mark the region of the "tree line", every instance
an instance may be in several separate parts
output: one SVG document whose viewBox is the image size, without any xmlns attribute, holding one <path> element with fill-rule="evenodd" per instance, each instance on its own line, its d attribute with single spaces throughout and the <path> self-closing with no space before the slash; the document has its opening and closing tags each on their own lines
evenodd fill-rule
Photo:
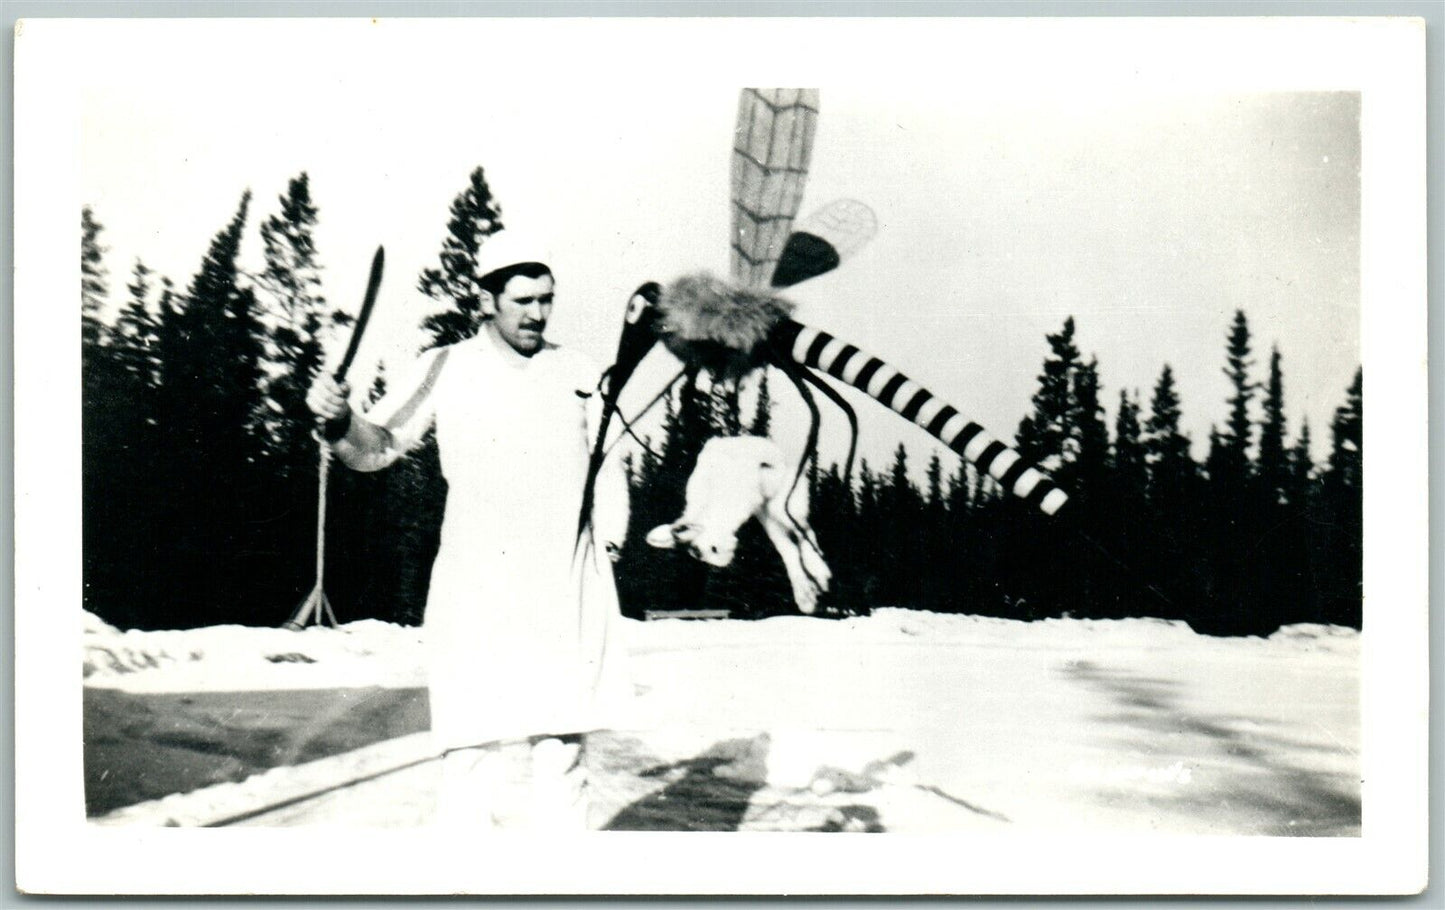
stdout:
<svg viewBox="0 0 1445 910">
<path fill-rule="evenodd" d="M 954 455 L 946 468 L 936 448 L 926 466 L 923 486 L 914 483 L 909 449 L 900 443 L 886 468 L 861 461 L 855 477 L 811 461 L 806 472 L 813 527 L 835 576 L 821 611 L 841 617 L 883 605 L 1014 618 L 1151 616 L 1185 621 L 1198 631 L 1215 634 L 1268 634 L 1287 622 L 1361 623 L 1361 551 L 1362 375 L 1358 370 L 1330 424 L 1331 446 L 1327 462 L 1315 465 L 1307 420 L 1288 439 L 1281 354 L 1273 348 L 1263 382 L 1254 377 L 1253 343 L 1246 315 L 1238 310 L 1226 334 L 1223 369 L 1231 384 L 1226 424 L 1211 430 L 1206 460 L 1195 460 L 1192 440 L 1181 429 L 1182 408 L 1172 367 L 1164 364 L 1147 405 L 1136 392 L 1120 391 L 1112 431 L 1105 418 L 1097 359 L 1080 357 L 1072 316 L 1052 335 L 1031 405 L 1015 436 L 1020 453 L 1045 469 L 1071 494 L 1072 502 L 1058 517 L 1044 516 Z M 709 568 L 676 551 L 649 548 L 646 530 L 681 515 L 684 485 L 703 442 L 713 435 L 767 434 L 770 402 L 765 371 L 749 380 L 760 385 L 751 416 L 740 414 L 737 387 L 686 381 L 669 397 L 660 433 L 627 462 L 633 517 L 618 568 L 624 610 L 630 614 L 703 607 L 754 617 L 794 612 L 782 567 L 755 520 L 744 527 L 733 567 Z"/>
<path fill-rule="evenodd" d="M 234 214 L 213 238 L 196 273 L 183 288 L 137 259 L 123 290 L 114 288 L 105 261 L 104 225 L 89 205 L 81 212 L 83 575 L 85 608 L 124 628 L 183 628 L 224 623 L 277 626 L 288 618 L 314 583 L 319 451 L 305 394 L 331 347 L 355 318 L 328 302 L 322 290 L 322 262 L 313 236 L 319 217 L 307 173 L 294 177 L 259 227 L 264 267 L 249 274 L 239 262 L 253 199 L 246 190 Z M 433 437 L 415 455 L 376 475 L 334 469 L 329 475 L 326 587 L 341 621 L 365 618 L 420 622 L 446 494 Z M 454 201 L 436 266 L 421 271 L 416 288 L 437 305 L 420 319 L 427 346 L 451 343 L 475 332 L 479 314 L 474 257 L 481 242 L 503 224 L 481 167 Z M 367 397 L 374 402 L 385 391 L 386 373 L 380 369 Z"/>
<path fill-rule="evenodd" d="M 1011 617 L 1151 615 L 1182 619 L 1207 632 L 1266 632 L 1283 622 L 1320 621 L 1360 625 L 1360 374 L 1332 420 L 1330 459 L 1313 464 L 1307 424 L 1287 441 L 1280 354 L 1272 351 L 1264 383 L 1253 378 L 1252 339 L 1241 311 L 1226 336 L 1225 369 L 1233 388 L 1226 425 L 1211 432 L 1207 459 L 1197 463 L 1180 425 L 1180 403 L 1171 368 L 1164 366 L 1149 403 L 1121 391 L 1112 433 L 1104 421 L 1097 361 L 1081 359 L 1071 318 L 1053 335 L 1029 413 L 1017 431 L 1018 447 L 1072 492 L 1074 502 L 1057 521 L 1035 513 L 960 460 L 947 467 L 935 452 L 918 487 L 904 445 L 884 469 L 862 462 L 852 477 L 810 461 L 800 481 L 809 487 L 813 525 L 836 578 L 822 612 L 842 616 L 885 605 Z M 85 607 L 121 627 L 181 628 L 224 623 L 280 625 L 314 584 L 318 447 L 304 392 L 354 317 L 325 298 L 314 232 L 320 212 L 302 172 L 259 222 L 263 268 L 250 274 L 239 260 L 254 201 L 247 190 L 184 287 L 135 260 L 122 287 L 115 287 L 105 263 L 105 228 L 90 206 L 81 212 L 83 570 Z M 616 574 L 624 608 L 631 615 L 701 606 L 755 618 L 795 611 L 781 564 L 756 521 L 743 527 L 734 565 L 720 570 L 644 543 L 647 530 L 681 515 L 685 482 L 702 444 L 713 434 L 768 434 L 772 417 L 768 371 L 758 371 L 740 383 L 686 380 L 664 398 L 660 431 L 625 457 L 632 511 Z M 334 469 L 329 476 L 326 587 L 339 618 L 420 622 L 447 493 L 433 437 L 416 454 L 374 475 Z M 479 327 L 476 252 L 504 220 L 479 167 L 451 204 L 436 264 L 418 274 L 416 286 L 432 308 L 418 316 L 427 347 L 461 341 Z M 381 370 L 367 393 L 372 402 L 385 391 Z"/>
</svg>

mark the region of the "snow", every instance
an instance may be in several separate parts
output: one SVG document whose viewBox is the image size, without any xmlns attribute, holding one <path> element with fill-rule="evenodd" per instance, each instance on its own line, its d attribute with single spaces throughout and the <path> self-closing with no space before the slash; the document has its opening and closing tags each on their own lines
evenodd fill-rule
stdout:
<svg viewBox="0 0 1445 910">
<path fill-rule="evenodd" d="M 334 629 L 317 626 L 299 632 L 283 629 L 226 625 L 187 630 L 119 631 L 86 613 L 82 670 L 86 685 L 135 692 L 207 692 L 376 686 L 399 688 L 425 685 L 420 659 L 421 630 L 373 620 L 354 621 Z"/>
<path fill-rule="evenodd" d="M 665 621 L 642 627 L 637 638 L 662 728 L 681 729 L 700 720 L 766 728 L 772 735 L 771 783 L 799 784 L 821 760 L 848 769 L 907 749 L 918 756 L 906 769 L 918 779 L 979 809 L 969 821 L 984 825 L 1000 814 L 1019 826 L 1050 829 L 1099 827 L 1200 832 L 1336 833 L 1358 824 L 1358 632 L 1322 626 L 1291 626 L 1266 639 L 1202 638 L 1182 624 L 1155 620 L 1054 620 L 1032 623 L 881 609 L 869 617 L 831 623 L 788 617 L 748 623 L 691 624 Z"/>
<path fill-rule="evenodd" d="M 1350 835 L 1359 833 L 1359 632 L 1316 624 L 1285 627 L 1267 639 L 1200 637 L 1183 624 L 1151 619 L 1016 621 L 888 609 L 836 621 L 790 616 L 757 621 L 671 619 L 626 623 L 639 695 L 632 722 L 606 739 L 616 803 L 640 806 L 665 786 L 689 794 L 703 755 L 729 752 L 728 767 L 757 785 L 739 825 L 751 829 L 819 822 L 815 809 L 829 809 L 825 830 L 1102 830 L 1157 833 Z M 299 632 L 231 627 L 163 632 L 86 631 L 86 686 L 148 693 L 421 686 L 418 630 L 373 621 Z"/>
</svg>

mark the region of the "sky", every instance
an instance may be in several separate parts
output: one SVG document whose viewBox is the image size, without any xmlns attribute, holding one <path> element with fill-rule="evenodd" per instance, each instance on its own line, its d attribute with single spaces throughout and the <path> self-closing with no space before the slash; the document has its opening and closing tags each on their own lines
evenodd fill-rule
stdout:
<svg viewBox="0 0 1445 910">
<path fill-rule="evenodd" d="M 1092 84 L 1060 60 L 1045 69 L 1062 78 L 1014 82 L 954 81 L 936 52 L 919 50 L 932 61 L 914 74 L 903 57 L 877 76 L 819 64 L 814 72 L 833 81 L 766 82 L 820 86 L 821 111 L 802 215 L 840 196 L 862 200 L 879 216 L 878 237 L 838 270 L 790 290 L 799 318 L 881 356 L 1005 439 L 1028 410 L 1051 333 L 1073 315 L 1082 356 L 1097 357 L 1110 422 L 1122 388 L 1148 399 L 1164 363 L 1175 371 L 1187 430 L 1202 457 L 1210 428 L 1227 419 L 1224 341 L 1235 309 L 1244 309 L 1254 335 L 1254 376 L 1263 381 L 1272 344 L 1282 353 L 1290 437 L 1309 419 L 1318 459 L 1327 454 L 1329 421 L 1360 361 L 1360 103 L 1356 92 L 1247 91 L 1232 84 Z M 416 323 L 436 306 L 415 290 L 418 272 L 435 264 L 451 202 L 480 164 L 510 223 L 547 236 L 560 284 L 550 337 L 610 363 L 626 299 L 641 282 L 727 267 L 728 159 L 739 88 L 760 73 L 697 50 L 710 65 L 679 69 L 688 48 L 661 49 L 651 78 L 639 78 L 639 32 L 531 28 L 511 31 L 471 23 L 421 43 L 385 30 L 342 30 L 321 54 L 313 33 L 192 32 L 157 55 L 153 34 L 112 42 L 92 54 L 82 99 L 80 194 L 102 223 L 115 297 L 136 256 L 184 287 L 246 188 L 255 192 L 242 255 L 249 268 L 260 266 L 259 220 L 274 212 L 288 179 L 305 170 L 320 213 L 316 236 L 329 301 L 355 309 L 377 244 L 388 252 L 381 297 L 353 376 L 359 385 L 380 360 L 400 364 L 420 342 Z M 928 436 L 852 395 L 865 422 L 860 451 L 876 465 L 902 440 L 926 459 Z M 648 398 L 675 365 L 655 362 L 633 382 Z M 803 434 L 802 409 L 785 399 L 779 435 Z M 828 418 L 824 458 L 841 455 L 842 420 Z"/>
</svg>

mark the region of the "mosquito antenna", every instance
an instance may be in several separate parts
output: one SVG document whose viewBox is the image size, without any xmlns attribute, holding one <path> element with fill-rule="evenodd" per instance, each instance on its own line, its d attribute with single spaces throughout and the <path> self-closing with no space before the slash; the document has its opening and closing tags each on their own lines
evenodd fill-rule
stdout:
<svg viewBox="0 0 1445 910">
<path fill-rule="evenodd" d="M 674 390 L 679 380 L 685 376 L 685 371 L 679 371 L 659 393 L 637 414 L 629 420 L 617 404 L 615 398 L 604 397 L 604 421 L 600 432 L 605 432 L 608 417 L 615 416 L 624 428 L 612 445 L 601 448 L 589 468 L 589 472 L 584 491 L 584 504 L 580 518 L 578 534 L 578 547 L 582 544 L 585 530 L 591 525 L 591 514 L 596 478 L 607 457 L 621 441 L 624 434 L 630 436 L 649 453 L 661 459 L 660 454 L 636 434 L 632 426 Z M 599 437 L 595 444 L 602 447 L 604 440 Z M 598 389 L 600 389 L 603 381 L 599 380 Z M 604 376 L 610 375 L 610 368 Z"/>
<path fill-rule="evenodd" d="M 638 437 L 634 429 L 634 425 L 650 412 L 655 406 L 674 391 L 678 385 L 687 375 L 685 370 L 680 370 L 657 395 L 652 398 L 637 414 L 630 418 L 621 411 L 620 407 L 615 409 L 614 414 L 621 423 L 623 428 L 617 439 L 606 449 L 604 456 L 609 453 L 619 444 L 624 434 L 629 436 L 645 449 L 656 457 L 662 457 L 645 441 Z"/>
</svg>

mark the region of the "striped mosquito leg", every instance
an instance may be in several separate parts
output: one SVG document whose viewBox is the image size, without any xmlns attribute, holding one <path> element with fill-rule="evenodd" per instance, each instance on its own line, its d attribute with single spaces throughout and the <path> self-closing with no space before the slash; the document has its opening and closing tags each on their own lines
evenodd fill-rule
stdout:
<svg viewBox="0 0 1445 910">
<path fill-rule="evenodd" d="M 820 370 L 860 390 L 908 420 L 922 428 L 1000 483 L 1002 487 L 1038 506 L 1045 514 L 1054 515 L 1068 500 L 1068 495 L 1050 480 L 1044 472 L 1026 462 L 1013 448 L 993 437 L 978 424 L 966 419 L 956 409 L 884 362 L 826 333 L 789 320 L 778 328 L 776 337 L 781 349 L 789 352 L 794 362 Z"/>
</svg>

